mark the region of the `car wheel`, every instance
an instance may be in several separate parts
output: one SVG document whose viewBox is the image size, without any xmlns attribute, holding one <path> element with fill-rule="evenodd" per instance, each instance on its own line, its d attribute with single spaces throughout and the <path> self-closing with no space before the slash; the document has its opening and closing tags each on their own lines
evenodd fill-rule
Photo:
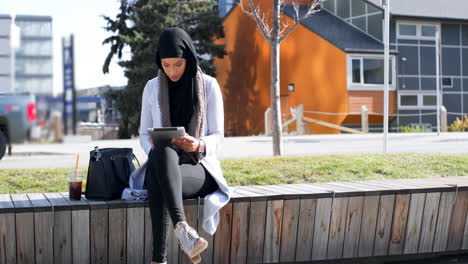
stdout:
<svg viewBox="0 0 468 264">
<path fill-rule="evenodd" d="M 0 161 L 3 158 L 4 154 L 5 154 L 7 141 L 5 136 L 1 130 L 0 131 Z"/>
</svg>

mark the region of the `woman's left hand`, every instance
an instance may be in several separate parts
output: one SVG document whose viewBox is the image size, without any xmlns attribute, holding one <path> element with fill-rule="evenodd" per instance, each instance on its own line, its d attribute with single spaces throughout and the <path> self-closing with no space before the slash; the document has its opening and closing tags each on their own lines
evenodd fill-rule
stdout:
<svg viewBox="0 0 468 264">
<path fill-rule="evenodd" d="M 198 149 L 200 142 L 200 141 L 193 137 L 187 134 L 177 139 L 172 139 L 172 144 L 173 144 L 187 152 L 196 152 Z"/>
</svg>

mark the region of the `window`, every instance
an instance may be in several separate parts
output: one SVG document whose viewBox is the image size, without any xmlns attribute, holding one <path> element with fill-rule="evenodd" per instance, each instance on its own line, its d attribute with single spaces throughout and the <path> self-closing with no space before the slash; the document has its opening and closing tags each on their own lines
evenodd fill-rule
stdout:
<svg viewBox="0 0 468 264">
<path fill-rule="evenodd" d="M 452 78 L 450 77 L 444 77 L 446 78 L 442 78 L 442 86 L 445 87 L 452 87 Z"/>
<path fill-rule="evenodd" d="M 421 28 L 421 36 L 426 37 L 434 37 L 436 36 L 436 32 L 437 30 L 436 26 L 432 25 L 422 25 Z"/>
<path fill-rule="evenodd" d="M 435 95 L 423 95 L 423 106 L 436 106 L 437 102 L 437 96 Z"/>
<path fill-rule="evenodd" d="M 363 71 L 364 73 L 364 83 L 367 84 L 384 84 L 384 60 L 382 59 L 363 59 L 363 63 L 364 67 Z M 391 69 L 389 72 L 389 84 L 393 83 L 392 82 Z M 392 67 L 392 62 L 390 59 L 389 64 L 389 69 L 393 68 Z"/>
<path fill-rule="evenodd" d="M 409 109 L 407 110 L 414 109 L 436 109 L 437 101 L 437 95 L 434 93 L 424 93 L 418 92 L 414 91 L 416 92 L 402 92 L 399 94 L 399 98 L 398 103 L 400 109 Z"/>
<path fill-rule="evenodd" d="M 436 24 L 427 24 L 408 22 L 397 22 L 397 37 L 405 39 L 422 39 L 433 40 L 436 38 L 436 34 L 440 26 Z"/>
<path fill-rule="evenodd" d="M 348 72 L 348 89 L 353 90 L 384 90 L 384 61 L 383 56 L 379 55 L 363 55 L 359 56 L 353 55 L 349 57 Z M 395 73 L 394 56 L 391 56 L 389 62 L 389 81 L 390 89 L 394 89 L 394 79 Z"/>
<path fill-rule="evenodd" d="M 418 96 L 416 95 L 401 95 L 400 100 L 401 100 L 400 102 L 401 106 L 417 106 L 418 104 Z"/>
<path fill-rule="evenodd" d="M 416 25 L 400 24 L 399 27 L 399 31 L 400 35 L 405 36 L 416 36 L 417 34 L 417 29 Z"/>
<path fill-rule="evenodd" d="M 353 59 L 352 62 L 352 75 L 353 73 L 352 82 L 355 83 L 361 83 L 361 77 L 360 79 L 361 71 L 360 72 L 361 65 L 360 67 L 361 61 L 358 59 Z"/>
<path fill-rule="evenodd" d="M 48 37 L 52 37 L 52 22 L 48 21 L 25 21 L 17 20 L 16 23 L 20 28 L 21 35 L 24 36 L 31 36 L 38 37 L 36 36 Z"/>
</svg>

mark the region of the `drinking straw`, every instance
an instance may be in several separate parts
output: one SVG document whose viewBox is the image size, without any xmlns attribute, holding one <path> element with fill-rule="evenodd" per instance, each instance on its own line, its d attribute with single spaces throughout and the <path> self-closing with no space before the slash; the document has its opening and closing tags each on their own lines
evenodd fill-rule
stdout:
<svg viewBox="0 0 468 264">
<path fill-rule="evenodd" d="M 76 182 L 77 170 L 78 168 L 79 154 L 77 154 L 76 168 L 75 171 L 74 181 Z"/>
</svg>

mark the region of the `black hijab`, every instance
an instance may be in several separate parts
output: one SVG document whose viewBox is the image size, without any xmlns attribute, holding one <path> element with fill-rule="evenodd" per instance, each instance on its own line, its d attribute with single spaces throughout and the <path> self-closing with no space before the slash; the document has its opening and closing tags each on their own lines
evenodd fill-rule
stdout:
<svg viewBox="0 0 468 264">
<path fill-rule="evenodd" d="M 195 85 L 195 78 L 199 64 L 194 46 L 190 37 L 185 31 L 176 27 L 175 27 L 164 30 L 160 35 L 156 55 L 156 63 L 160 70 L 165 74 L 162 66 L 161 59 L 168 58 L 186 58 L 186 68 L 180 80 L 176 82 L 171 81 L 168 76 L 170 117 L 172 127 L 173 126 L 184 126 L 186 131 L 188 132 L 188 127 L 196 105 L 198 101 Z"/>
</svg>

